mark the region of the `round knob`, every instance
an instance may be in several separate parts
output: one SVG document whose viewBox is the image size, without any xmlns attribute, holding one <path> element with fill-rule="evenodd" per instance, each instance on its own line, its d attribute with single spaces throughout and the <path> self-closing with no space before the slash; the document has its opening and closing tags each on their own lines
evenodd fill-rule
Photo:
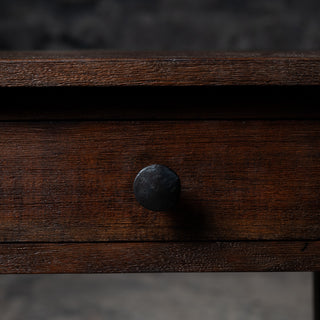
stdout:
<svg viewBox="0 0 320 320">
<path fill-rule="evenodd" d="M 163 165 L 156 164 L 143 168 L 137 175 L 134 181 L 133 187 L 135 196 L 138 202 L 144 207 L 153 211 L 164 211 L 170 209 L 177 203 L 180 193 L 180 180 L 178 176 L 174 171 Z"/>
</svg>

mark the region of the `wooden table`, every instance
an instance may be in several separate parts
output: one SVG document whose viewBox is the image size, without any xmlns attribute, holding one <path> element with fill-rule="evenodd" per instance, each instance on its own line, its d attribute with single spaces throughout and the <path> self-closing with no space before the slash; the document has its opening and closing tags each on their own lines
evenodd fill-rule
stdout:
<svg viewBox="0 0 320 320">
<path fill-rule="evenodd" d="M 1 52 L 0 57 L 0 90 L 2 98 L 0 136 L 0 273 L 66 273 L 167 272 L 265 271 L 320 271 L 320 107 L 318 101 L 320 81 L 320 54 L 316 53 L 170 53 L 113 53 L 100 51 L 90 52 L 81 51 L 68 53 L 18 52 Z M 147 209 L 138 202 L 133 191 L 133 183 L 140 170 L 153 164 L 159 164 L 171 169 L 180 180 L 180 196 L 176 204 L 163 212 Z M 319 306 L 319 277 L 315 274 L 315 301 Z M 318 308 L 315 318 L 320 319 Z"/>
</svg>

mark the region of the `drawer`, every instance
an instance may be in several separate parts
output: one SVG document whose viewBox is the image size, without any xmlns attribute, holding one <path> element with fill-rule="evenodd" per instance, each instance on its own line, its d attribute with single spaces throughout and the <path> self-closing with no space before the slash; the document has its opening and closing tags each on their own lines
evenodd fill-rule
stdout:
<svg viewBox="0 0 320 320">
<path fill-rule="evenodd" d="M 172 53 L 114 53 L 102 51 L 79 52 L 6 52 L 0 53 L 0 91 L 3 104 L 0 111 L 0 273 L 184 272 L 247 271 L 320 271 L 320 215 L 319 211 L 320 169 L 320 112 L 318 107 L 320 58 L 318 53 Z M 179 176 L 181 191 L 179 200 L 174 208 L 164 211 L 152 211 L 144 208 L 136 199 L 132 185 L 141 169 L 153 164 L 166 165 Z"/>
<path fill-rule="evenodd" d="M 295 121 L 273 120 L 218 120 L 184 121 L 80 121 L 2 122 L 0 128 L 0 242 L 132 242 L 136 241 L 269 240 L 318 240 L 320 232 L 320 120 Z M 133 182 L 140 169 L 152 164 L 162 164 L 177 172 L 181 182 L 181 196 L 175 208 L 164 212 L 155 212 L 144 208 L 136 201 L 133 191 Z"/>
</svg>

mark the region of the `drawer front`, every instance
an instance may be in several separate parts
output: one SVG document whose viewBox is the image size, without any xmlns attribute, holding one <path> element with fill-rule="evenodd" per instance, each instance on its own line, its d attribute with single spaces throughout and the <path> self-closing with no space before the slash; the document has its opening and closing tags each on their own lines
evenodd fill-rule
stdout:
<svg viewBox="0 0 320 320">
<path fill-rule="evenodd" d="M 320 121 L 141 121 L 69 122 L 2 122 L 0 128 L 0 242 L 26 241 L 45 242 L 136 241 L 243 240 L 314 240 L 320 237 Z M 154 163 L 166 165 L 179 175 L 181 183 L 181 197 L 177 206 L 168 212 L 153 212 L 142 207 L 135 199 L 132 186 L 137 173 L 143 168 Z"/>
</svg>

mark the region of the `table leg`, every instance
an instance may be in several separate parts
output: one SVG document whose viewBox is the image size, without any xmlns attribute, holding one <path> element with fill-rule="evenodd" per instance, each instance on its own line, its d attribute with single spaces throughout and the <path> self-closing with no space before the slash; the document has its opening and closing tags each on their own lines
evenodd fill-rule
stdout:
<svg viewBox="0 0 320 320">
<path fill-rule="evenodd" d="M 314 310 L 314 320 L 320 320 L 320 272 L 314 272 Z"/>
</svg>

